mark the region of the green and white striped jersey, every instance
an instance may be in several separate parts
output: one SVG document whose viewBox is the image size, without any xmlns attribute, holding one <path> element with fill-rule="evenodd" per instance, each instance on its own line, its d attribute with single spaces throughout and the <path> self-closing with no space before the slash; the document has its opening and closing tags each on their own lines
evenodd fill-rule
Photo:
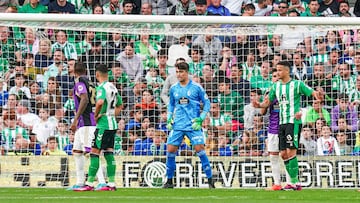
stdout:
<svg viewBox="0 0 360 203">
<path fill-rule="evenodd" d="M 17 126 L 16 125 L 15 129 L 8 128 L 4 128 L 1 133 L 1 143 L 0 143 L 5 150 L 15 150 L 15 144 L 17 135 L 21 135 L 24 139 L 29 140 L 29 136 L 27 130 L 21 127 Z"/>
<path fill-rule="evenodd" d="M 280 108 L 280 124 L 284 124 L 293 123 L 301 123 L 301 120 L 295 120 L 295 114 L 300 111 L 301 104 L 300 103 L 302 95 L 310 96 L 314 90 L 301 81 L 297 80 L 291 80 L 284 85 L 281 81 L 274 83 L 270 90 L 269 96 L 269 100 L 272 101 L 276 98 L 278 100 Z"/>
<path fill-rule="evenodd" d="M 76 59 L 77 61 L 78 56 L 75 45 L 69 42 L 65 42 L 64 44 L 61 44 L 57 42 L 52 45 L 52 52 L 53 52 L 57 49 L 59 49 L 63 50 L 65 58 L 68 59 Z"/>
<path fill-rule="evenodd" d="M 96 101 L 101 100 L 105 101 L 104 102 L 100 111 L 99 114 L 102 115 L 97 122 L 96 128 L 100 129 L 107 130 L 114 130 L 118 129 L 117 120 L 116 122 L 115 113 L 115 107 L 122 105 L 122 99 L 118 92 L 117 88 L 110 82 L 106 81 L 102 83 L 96 88 Z"/>
<path fill-rule="evenodd" d="M 332 80 L 332 89 L 335 90 L 339 91 L 341 93 L 345 93 L 349 95 L 349 94 L 352 90 L 356 89 L 356 76 L 353 75 L 348 78 L 350 79 L 343 79 L 340 75 L 336 75 Z"/>
</svg>

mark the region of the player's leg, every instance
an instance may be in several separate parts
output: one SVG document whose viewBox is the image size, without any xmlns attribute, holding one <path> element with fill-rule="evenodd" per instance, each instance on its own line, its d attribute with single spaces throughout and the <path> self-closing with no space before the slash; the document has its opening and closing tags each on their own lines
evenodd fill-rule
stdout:
<svg viewBox="0 0 360 203">
<path fill-rule="evenodd" d="M 92 142 L 92 146 L 90 154 L 90 163 L 88 171 L 88 178 L 84 187 L 77 189 L 74 190 L 77 191 L 90 191 L 94 190 L 94 183 L 95 177 L 99 168 L 100 163 L 99 158 L 101 142 L 102 133 L 104 132 L 99 132 L 99 130 L 97 128 L 94 134 L 95 135 Z M 97 138 L 100 137 L 100 139 Z"/>
<path fill-rule="evenodd" d="M 76 188 L 79 188 L 85 184 L 85 175 L 84 166 L 85 162 L 84 149 L 83 141 L 84 132 L 83 134 L 84 128 L 85 127 L 81 127 L 75 132 L 74 139 L 73 153 L 74 157 L 76 174 L 76 184 L 70 188 L 68 189 L 71 190 L 72 190 Z"/>
<path fill-rule="evenodd" d="M 85 129 L 84 143 L 85 147 L 84 146 L 85 150 L 86 153 L 90 153 L 91 149 L 91 144 L 94 138 L 95 134 L 96 126 L 87 126 Z M 107 185 L 106 184 L 106 183 L 104 175 L 102 166 L 101 165 L 101 161 L 99 164 L 98 172 L 97 170 L 96 176 L 99 184 L 98 184 L 96 188 L 101 188 Z"/>
<path fill-rule="evenodd" d="M 206 154 L 204 145 L 205 143 L 204 137 L 201 129 L 198 131 L 191 131 L 186 134 L 189 138 L 197 154 L 200 159 L 202 164 L 202 168 L 205 173 L 207 178 L 208 178 L 208 182 L 209 188 L 215 188 L 213 179 L 212 178 L 212 171 L 208 157 Z"/>
<path fill-rule="evenodd" d="M 181 143 L 184 137 L 184 135 L 182 131 L 178 131 L 172 130 L 169 135 L 167 142 L 167 148 L 166 167 L 166 171 L 167 181 L 164 185 L 163 188 L 172 188 L 174 187 L 173 182 L 174 173 L 176 168 L 176 156 L 178 148 L 178 147 Z"/>
<path fill-rule="evenodd" d="M 269 189 L 274 190 L 280 190 L 282 189 L 280 179 L 280 166 L 279 147 L 279 138 L 277 134 L 268 133 L 268 149 L 270 160 L 272 172 L 273 180 L 274 178 L 274 183 L 272 187 Z"/>
<path fill-rule="evenodd" d="M 107 186 L 100 189 L 101 190 L 105 190 L 112 191 L 116 190 L 115 180 L 116 164 L 114 157 L 113 149 L 114 143 L 114 139 L 116 131 L 117 130 L 106 130 L 103 135 L 102 140 L 101 149 L 103 150 L 105 159 L 107 163 L 107 172 L 109 181 Z"/>
<path fill-rule="evenodd" d="M 299 135 L 301 128 L 301 124 L 287 124 L 286 127 L 285 133 L 287 136 L 288 143 L 287 141 L 286 149 L 281 151 L 281 155 L 284 161 L 285 166 L 288 172 L 290 177 L 291 185 L 289 185 L 284 189 L 300 190 L 302 189 L 300 184 L 299 183 L 298 175 L 299 171 L 298 164 L 298 160 L 296 155 L 297 153 L 298 144 L 299 140 Z"/>
</svg>

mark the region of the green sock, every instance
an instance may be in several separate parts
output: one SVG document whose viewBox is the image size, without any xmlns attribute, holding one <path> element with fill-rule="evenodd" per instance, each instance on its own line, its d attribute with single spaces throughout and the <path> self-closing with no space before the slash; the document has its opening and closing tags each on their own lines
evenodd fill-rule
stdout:
<svg viewBox="0 0 360 203">
<path fill-rule="evenodd" d="M 115 182 L 115 177 L 116 165 L 113 153 L 104 153 L 104 156 L 106 160 L 107 164 L 107 173 L 109 181 L 110 182 Z"/>
<path fill-rule="evenodd" d="M 289 175 L 291 179 L 291 183 L 294 184 L 295 184 L 299 182 L 298 177 L 299 168 L 298 167 L 298 160 L 296 156 L 295 157 L 289 160 L 288 159 L 288 163 L 286 167 L 288 171 Z"/>
<path fill-rule="evenodd" d="M 97 173 L 99 166 L 99 156 L 97 155 L 91 155 L 90 158 L 90 163 L 88 177 L 88 182 L 90 182 L 90 183 L 94 182 L 95 177 Z"/>
</svg>

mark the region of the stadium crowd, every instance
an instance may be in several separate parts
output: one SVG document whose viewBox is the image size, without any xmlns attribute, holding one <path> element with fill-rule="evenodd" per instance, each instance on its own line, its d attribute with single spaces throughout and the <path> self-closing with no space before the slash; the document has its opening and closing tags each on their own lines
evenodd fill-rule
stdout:
<svg viewBox="0 0 360 203">
<path fill-rule="evenodd" d="M 313 33 L 304 26 L 283 26 L 274 28 L 281 34 L 255 35 L 217 36 L 212 34 L 171 36 L 147 34 L 146 30 L 139 34 L 110 33 L 100 32 L 12 27 L 0 26 L 0 81 L 1 131 L 0 142 L 1 154 L 71 155 L 74 135 L 68 128 L 74 115 L 73 87 L 74 83 L 74 67 L 78 60 L 86 64 L 89 78 L 95 82 L 95 64 L 106 64 L 109 69 L 109 81 L 113 82 L 121 93 L 124 103 L 122 114 L 118 119 L 119 128 L 116 136 L 114 149 L 117 155 L 166 155 L 166 128 L 168 93 L 170 86 L 177 82 L 174 64 L 185 60 L 189 65 L 192 79 L 203 86 L 211 101 L 211 110 L 202 127 L 206 138 L 206 152 L 212 156 L 267 156 L 267 116 L 261 114 L 261 109 L 253 107 L 253 102 L 263 99 L 271 85 L 272 72 L 279 60 L 286 60 L 292 63 L 291 72 L 293 79 L 304 81 L 308 86 L 325 92 L 324 101 L 310 100 L 304 97 L 302 103 L 303 128 L 301 133 L 299 154 L 310 156 L 319 155 L 360 155 L 359 115 L 360 95 L 360 30 L 331 30 Z M 27 13 L 68 13 L 122 15 L 191 15 L 248 16 L 282 16 L 303 17 L 308 16 L 331 17 L 360 17 L 360 0 L 351 10 L 348 1 L 326 0 L 295 0 L 275 2 L 271 0 L 259 0 L 255 3 L 249 0 L 180 0 L 166 1 L 112 0 L 108 1 L 84 0 L 36 0 L 14 1 L 0 0 L 0 12 Z M 193 151 L 186 138 L 179 151 L 179 155 L 192 155 Z M 164 24 L 150 24 L 151 29 L 164 28 Z M 211 32 L 215 25 L 209 25 L 205 27 Z"/>
</svg>

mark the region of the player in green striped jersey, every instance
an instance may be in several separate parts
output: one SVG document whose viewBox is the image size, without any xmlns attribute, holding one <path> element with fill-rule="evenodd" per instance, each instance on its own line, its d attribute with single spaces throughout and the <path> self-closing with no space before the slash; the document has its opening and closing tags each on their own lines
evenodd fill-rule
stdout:
<svg viewBox="0 0 360 203">
<path fill-rule="evenodd" d="M 318 100 L 322 101 L 323 97 L 323 92 L 315 91 L 304 83 L 302 81 L 294 80 L 290 77 L 290 64 L 286 61 L 282 61 L 277 64 L 276 68 L 278 73 L 279 81 L 272 86 L 270 90 L 269 96 L 265 99 L 263 103 L 254 102 L 254 106 L 263 108 L 268 107 L 273 100 L 277 99 L 279 103 L 280 111 L 279 142 L 280 153 L 291 179 L 291 184 L 287 185 L 284 189 L 291 190 L 301 190 L 301 186 L 298 177 L 298 161 L 296 155 L 299 142 L 299 137 L 301 129 L 301 96 L 303 95 L 315 97 Z"/>
<path fill-rule="evenodd" d="M 116 116 L 119 115 L 122 108 L 122 99 L 116 87 L 110 82 L 108 82 L 108 70 L 106 66 L 102 64 L 96 66 L 96 78 L 100 84 L 96 90 L 96 100 L 95 113 L 96 127 L 95 136 L 92 142 L 92 147 L 90 157 L 89 176 L 85 186 L 78 189 L 75 191 L 90 191 L 94 190 L 94 180 L 99 167 L 99 155 L 102 150 L 107 164 L 107 173 L 109 180 L 108 185 L 98 190 L 108 191 L 112 191 L 116 190 L 115 183 L 115 177 L 116 165 L 113 153 L 114 153 L 114 144 L 115 134 L 118 128 L 118 125 L 116 120 Z"/>
</svg>

